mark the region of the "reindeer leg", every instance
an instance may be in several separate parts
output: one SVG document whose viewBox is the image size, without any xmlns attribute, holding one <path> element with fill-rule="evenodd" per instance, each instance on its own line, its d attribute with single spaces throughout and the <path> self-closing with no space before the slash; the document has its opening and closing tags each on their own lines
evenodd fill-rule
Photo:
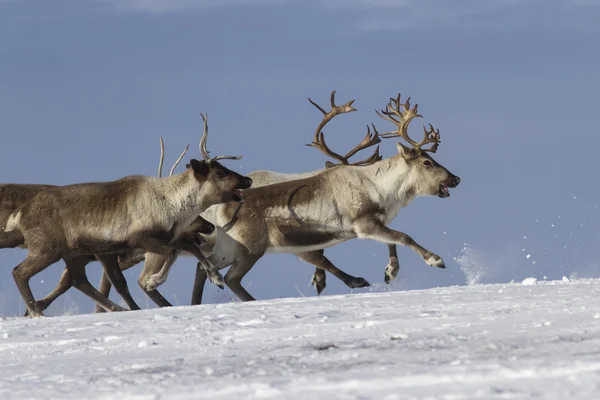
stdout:
<svg viewBox="0 0 600 400">
<path fill-rule="evenodd" d="M 326 275 L 324 270 L 319 268 L 315 268 L 315 271 L 311 279 L 311 285 L 316 289 L 318 296 L 325 289 L 326 285 Z"/>
<path fill-rule="evenodd" d="M 407 234 L 393 230 L 378 222 L 370 220 L 362 223 L 358 223 L 355 229 L 358 238 L 365 239 L 370 239 L 389 244 L 402 244 L 412 249 L 420 255 L 428 265 L 440 268 L 445 268 L 444 262 L 442 258 L 434 253 L 424 248 L 415 241 Z"/>
<path fill-rule="evenodd" d="M 198 264 L 204 268 L 207 274 L 209 281 L 221 289 L 224 289 L 224 279 L 217 268 L 214 267 L 204 255 L 203 255 L 199 244 L 195 243 L 193 239 L 185 238 L 180 238 L 175 244 L 176 248 L 180 250 L 186 251 L 194 255 L 198 260 Z"/>
<path fill-rule="evenodd" d="M 196 305 L 201 304 L 204 287 L 207 279 L 207 272 L 205 268 L 199 263 L 197 263 L 196 270 L 195 279 L 191 301 L 191 305 Z"/>
<path fill-rule="evenodd" d="M 112 285 L 109 278 L 104 269 L 103 269 L 101 278 L 99 286 L 99 289 L 98 289 L 100 293 L 108 298 L 112 287 Z M 94 313 L 101 313 L 106 312 L 106 310 L 98 304 L 97 303 L 95 308 Z"/>
<path fill-rule="evenodd" d="M 140 308 L 131 296 L 126 280 L 122 272 L 118 262 L 118 254 L 106 254 L 104 255 L 97 255 L 98 260 L 102 262 L 104 269 L 104 271 L 112 284 L 128 306 L 130 310 L 140 310 Z"/>
<path fill-rule="evenodd" d="M 295 254 L 298 258 L 314 265 L 319 269 L 327 271 L 331 273 L 351 288 L 358 288 L 371 286 L 363 277 L 355 277 L 348 274 L 334 266 L 328 258 L 324 256 L 324 250 L 316 250 L 318 251 L 313 251 Z M 317 287 L 318 294 L 320 294 L 319 288 Z"/>
<path fill-rule="evenodd" d="M 71 281 L 70 277 L 66 268 L 65 268 L 62 273 L 58 284 L 56 288 L 41 300 L 37 301 L 37 303 L 41 311 L 45 311 L 54 301 L 72 287 L 70 281 Z M 25 311 L 25 316 L 29 316 L 29 310 Z"/>
<path fill-rule="evenodd" d="M 117 257 L 119 260 L 119 266 L 122 272 L 129 269 L 145 259 L 144 253 L 138 254 L 134 251 L 126 251 L 128 252 L 119 253 Z M 112 286 L 111 282 L 105 271 L 103 270 L 98 291 L 108 298 L 111 290 Z M 105 312 L 105 309 L 98 305 L 97 304 L 94 313 L 100 313 Z"/>
<path fill-rule="evenodd" d="M 90 284 L 85 271 L 85 266 L 90 262 L 89 258 L 79 257 L 74 258 L 65 259 L 68 272 L 71 278 L 71 284 L 103 307 L 108 311 L 124 311 L 126 310 L 110 300 L 99 292 Z"/>
<path fill-rule="evenodd" d="M 389 262 L 385 269 L 384 275 L 384 279 L 386 284 L 390 284 L 394 280 L 395 280 L 399 271 L 399 263 L 397 253 L 397 248 L 395 244 L 388 244 L 389 254 Z"/>
<path fill-rule="evenodd" d="M 51 253 L 47 253 L 37 254 L 30 251 L 24 261 L 14 268 L 12 273 L 16 284 L 20 292 L 28 310 L 30 317 L 38 317 L 43 316 L 42 310 L 36 301 L 29 285 L 29 281 L 32 277 L 60 259 L 60 257 Z"/>
<path fill-rule="evenodd" d="M 147 293 L 153 291 L 159 286 L 165 282 L 172 267 L 177 258 L 177 251 L 174 246 L 168 245 L 158 238 L 142 236 L 132 242 L 132 247 L 138 247 L 143 248 L 146 252 L 146 261 L 144 269 L 140 278 L 144 277 L 145 281 L 138 281 L 142 289 Z M 162 267 L 157 272 L 151 273 L 146 268 L 148 258 L 148 254 L 152 254 L 164 257 Z"/>
<path fill-rule="evenodd" d="M 241 281 L 247 273 L 262 256 L 262 255 L 251 254 L 244 250 L 242 255 L 237 253 L 232 264 L 224 278 L 226 285 L 243 301 L 254 301 L 255 299 L 245 290 L 241 284 Z"/>
<path fill-rule="evenodd" d="M 173 305 L 165 299 L 155 288 L 149 289 L 147 286 L 149 279 L 153 276 L 158 275 L 163 268 L 165 264 L 169 263 L 172 265 L 175 261 L 177 257 L 174 250 L 170 256 L 163 256 L 152 253 L 146 253 L 144 267 L 139 277 L 138 282 L 141 288 L 156 305 L 160 307 L 169 307 Z"/>
</svg>

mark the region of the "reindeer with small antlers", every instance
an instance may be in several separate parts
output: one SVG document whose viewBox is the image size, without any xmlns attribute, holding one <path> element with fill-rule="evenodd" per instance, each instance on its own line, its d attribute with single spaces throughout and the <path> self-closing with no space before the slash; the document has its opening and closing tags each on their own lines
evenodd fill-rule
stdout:
<svg viewBox="0 0 600 400">
<path fill-rule="evenodd" d="M 436 152 L 440 139 L 438 131 L 424 129 L 424 138 L 419 143 L 408 136 L 408 125 L 417 115 L 417 106 L 411 109 L 408 103 L 401 104 L 399 97 L 389 103 L 382 116 L 398 126 L 397 131 L 386 133 L 382 137 L 400 137 L 413 146 L 397 143 L 398 155 L 382 160 L 376 152 L 370 165 L 350 165 L 349 161 L 336 153 L 334 158 L 343 164 L 286 181 L 245 190 L 246 200 L 240 205 L 229 203 L 214 206 L 201 215 L 217 226 L 212 252 L 208 258 L 211 265 L 218 269 L 231 266 L 224 278 L 225 284 L 243 301 L 255 300 L 241 285 L 242 278 L 264 254 L 270 252 L 292 253 L 322 269 L 332 273 L 351 287 L 361 287 L 369 284 L 362 278 L 354 278 L 340 271 L 323 256 L 323 249 L 353 238 L 371 239 L 391 245 L 402 244 L 416 251 L 429 266 L 445 268 L 442 258 L 421 246 L 409 236 L 387 227 L 400 210 L 418 196 L 436 196 L 444 198 L 449 196 L 449 188 L 455 188 L 461 180 L 435 161 L 429 154 Z M 195 305 L 200 302 L 207 272 L 198 271 L 192 301 Z M 162 268 L 156 270 L 147 260 L 142 275 L 159 275 L 169 271 Z M 324 143 L 324 137 L 318 128 L 315 145 L 328 155 L 332 153 Z M 320 108 L 325 116 L 320 128 L 334 117 Z M 349 111 L 352 107 L 350 102 L 342 106 Z M 377 140 L 369 137 L 363 143 L 371 143 Z"/>
<path fill-rule="evenodd" d="M 143 249 L 129 249 L 118 254 L 117 260 L 112 257 L 102 257 L 90 256 L 89 261 L 97 259 L 103 263 L 104 270 L 102 276 L 100 287 L 108 285 L 109 289 L 114 283 L 117 291 L 124 299 L 130 309 L 137 309 L 135 302 L 131 303 L 128 296 L 129 290 L 120 278 L 115 279 L 113 270 L 118 266 L 113 264 L 118 262 L 119 270 L 124 271 L 141 262 L 145 259 L 145 253 Z M 44 185 L 24 185 L 12 184 L 10 185 L 0 185 L 0 199 L 5 206 L 8 195 L 7 188 L 13 191 L 17 190 L 21 195 L 23 201 L 12 203 L 12 207 L 3 207 L 2 231 L 0 233 L 0 245 L 6 247 L 10 243 L 14 243 L 11 247 L 18 245 L 25 247 L 24 239 L 19 231 L 4 232 L 7 216 L 27 200 L 33 198 L 33 194 L 45 189 L 59 187 Z M 190 255 L 196 256 L 200 263 L 207 262 L 203 256 L 199 256 L 204 239 L 200 234 L 209 235 L 214 232 L 215 226 L 203 218 L 198 216 L 187 228 L 178 240 L 178 248 L 187 248 Z M 72 281 L 67 268 L 65 268 L 55 289 L 42 299 L 36 302 L 39 309 L 43 312 L 59 297 L 72 287 Z M 162 178 L 165 151 L 163 138 L 160 136 L 160 154 L 158 172 L 158 177 Z M 170 169 L 169 176 L 172 176 L 175 170 L 189 149 L 189 144 L 183 151 Z M 99 298 L 102 303 L 96 305 L 95 312 L 102 312 L 107 311 L 106 305 L 103 298 Z M 113 305 L 108 311 L 123 311 L 122 306 L 117 308 Z M 108 292 L 104 294 L 107 289 L 98 291 L 108 298 Z M 29 310 L 24 315 L 29 316 Z M 29 196 L 24 195 L 31 192 Z"/>
<path fill-rule="evenodd" d="M 61 258 L 65 260 L 72 284 L 100 304 L 109 304 L 108 309 L 117 306 L 90 286 L 85 273 L 85 266 L 89 261 L 89 255 L 113 257 L 113 266 L 118 253 L 133 248 L 141 248 L 148 253 L 162 255 L 165 264 L 174 263 L 173 250 L 190 250 L 185 242 L 182 248 L 178 240 L 205 209 L 220 202 L 243 201 L 243 196 L 239 190 L 249 188 L 252 181 L 226 168 L 215 160 L 203 161 L 192 159 L 184 173 L 164 178 L 156 178 L 144 176 L 131 176 L 110 182 L 77 184 L 49 189 L 42 192 L 23 204 L 8 217 L 5 232 L 19 231 L 27 245 L 28 257 L 13 270 L 13 276 L 31 316 L 43 316 L 42 311 L 34 298 L 29 285 L 30 278 Z M 207 142 L 205 135 L 200 141 Z M 198 257 L 204 257 L 198 250 Z M 123 276 L 117 265 L 116 270 Z"/>
</svg>

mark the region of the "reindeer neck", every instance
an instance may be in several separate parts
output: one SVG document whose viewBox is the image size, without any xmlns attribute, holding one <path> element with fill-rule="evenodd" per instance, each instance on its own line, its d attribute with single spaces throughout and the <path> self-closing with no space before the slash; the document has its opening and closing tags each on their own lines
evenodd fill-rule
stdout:
<svg viewBox="0 0 600 400">
<path fill-rule="evenodd" d="M 196 214 L 201 205 L 198 203 L 199 193 L 202 187 L 191 180 L 195 179 L 189 172 L 179 174 L 163 178 L 156 178 L 158 182 L 158 187 L 161 195 L 163 195 L 170 208 L 176 213 L 190 213 L 190 215 Z"/>
<path fill-rule="evenodd" d="M 414 199 L 417 187 L 416 183 L 410 178 L 408 166 L 400 154 L 384 159 L 368 166 L 361 167 L 369 179 L 376 189 L 376 193 L 371 194 L 377 202 L 381 204 L 387 212 L 391 214 L 391 218 L 395 217 L 401 208 L 406 206 Z"/>
</svg>

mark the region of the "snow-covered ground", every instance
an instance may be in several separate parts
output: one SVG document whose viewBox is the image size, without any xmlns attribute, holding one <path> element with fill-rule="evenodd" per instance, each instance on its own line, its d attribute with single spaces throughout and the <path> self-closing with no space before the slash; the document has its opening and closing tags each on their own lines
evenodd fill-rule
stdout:
<svg viewBox="0 0 600 400">
<path fill-rule="evenodd" d="M 451 287 L 417 291 L 393 292 L 235 303 L 94 315 L 65 316 L 39 319 L 11 318 L 0 320 L 0 399 L 270 399 L 402 399 L 425 398 L 454 399 L 519 399 L 523 398 L 564 399 L 598 399 L 600 395 L 600 280 L 584 280 L 568 282 L 537 282 L 530 280 L 523 283 Z"/>
</svg>

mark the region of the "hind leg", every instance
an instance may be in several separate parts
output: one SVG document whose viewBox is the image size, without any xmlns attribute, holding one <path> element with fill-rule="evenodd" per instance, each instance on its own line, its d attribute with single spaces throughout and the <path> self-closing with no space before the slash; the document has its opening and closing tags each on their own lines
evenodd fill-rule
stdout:
<svg viewBox="0 0 600 400">
<path fill-rule="evenodd" d="M 98 289 L 100 293 L 108 298 L 109 296 L 112 285 L 105 271 L 103 270 L 99 286 L 99 289 Z M 106 312 L 106 310 L 98 304 L 97 303 L 94 311 L 95 313 L 99 313 Z"/>
<path fill-rule="evenodd" d="M 226 284 L 241 301 L 253 301 L 255 300 L 246 290 L 242 285 L 241 281 L 254 265 L 262 256 L 262 254 L 258 255 L 249 253 L 244 249 L 243 251 L 239 251 L 240 254 L 236 254 L 233 262 L 224 278 Z"/>
<path fill-rule="evenodd" d="M 96 255 L 103 265 L 105 273 L 112 284 L 128 306 L 130 310 L 140 310 L 140 308 L 131 296 L 126 280 L 122 272 L 118 262 L 118 254 L 108 254 L 104 255 Z"/>
<path fill-rule="evenodd" d="M 62 274 L 58 284 L 56 288 L 50 293 L 42 299 L 36 302 L 40 309 L 42 311 L 46 310 L 55 300 L 71 288 L 70 277 L 66 268 L 65 267 Z M 27 310 L 24 316 L 29 316 L 29 310 Z"/>
<path fill-rule="evenodd" d="M 319 269 L 327 271 L 331 273 L 351 288 L 361 288 L 370 286 L 369 282 L 365 279 L 361 277 L 355 277 L 348 274 L 334 266 L 328 258 L 324 256 L 324 250 L 316 250 L 318 251 L 313 251 L 301 253 L 297 253 L 296 256 L 300 259 L 314 265 Z M 318 294 L 320 294 L 319 287 L 317 287 Z M 321 290 L 324 288 L 324 281 Z"/>
<path fill-rule="evenodd" d="M 103 307 L 108 311 L 124 311 L 126 310 L 110 300 L 99 292 L 90 284 L 85 271 L 85 266 L 90 262 L 89 258 L 78 257 L 66 259 L 67 269 L 71 279 L 71 284 Z"/>
<path fill-rule="evenodd" d="M 28 310 L 28 315 L 31 317 L 38 317 L 43 316 L 43 311 L 38 303 L 36 302 L 30 287 L 29 282 L 32 277 L 60 259 L 60 257 L 53 253 L 35 253 L 29 252 L 25 260 L 12 270 L 13 277 Z"/>
</svg>

